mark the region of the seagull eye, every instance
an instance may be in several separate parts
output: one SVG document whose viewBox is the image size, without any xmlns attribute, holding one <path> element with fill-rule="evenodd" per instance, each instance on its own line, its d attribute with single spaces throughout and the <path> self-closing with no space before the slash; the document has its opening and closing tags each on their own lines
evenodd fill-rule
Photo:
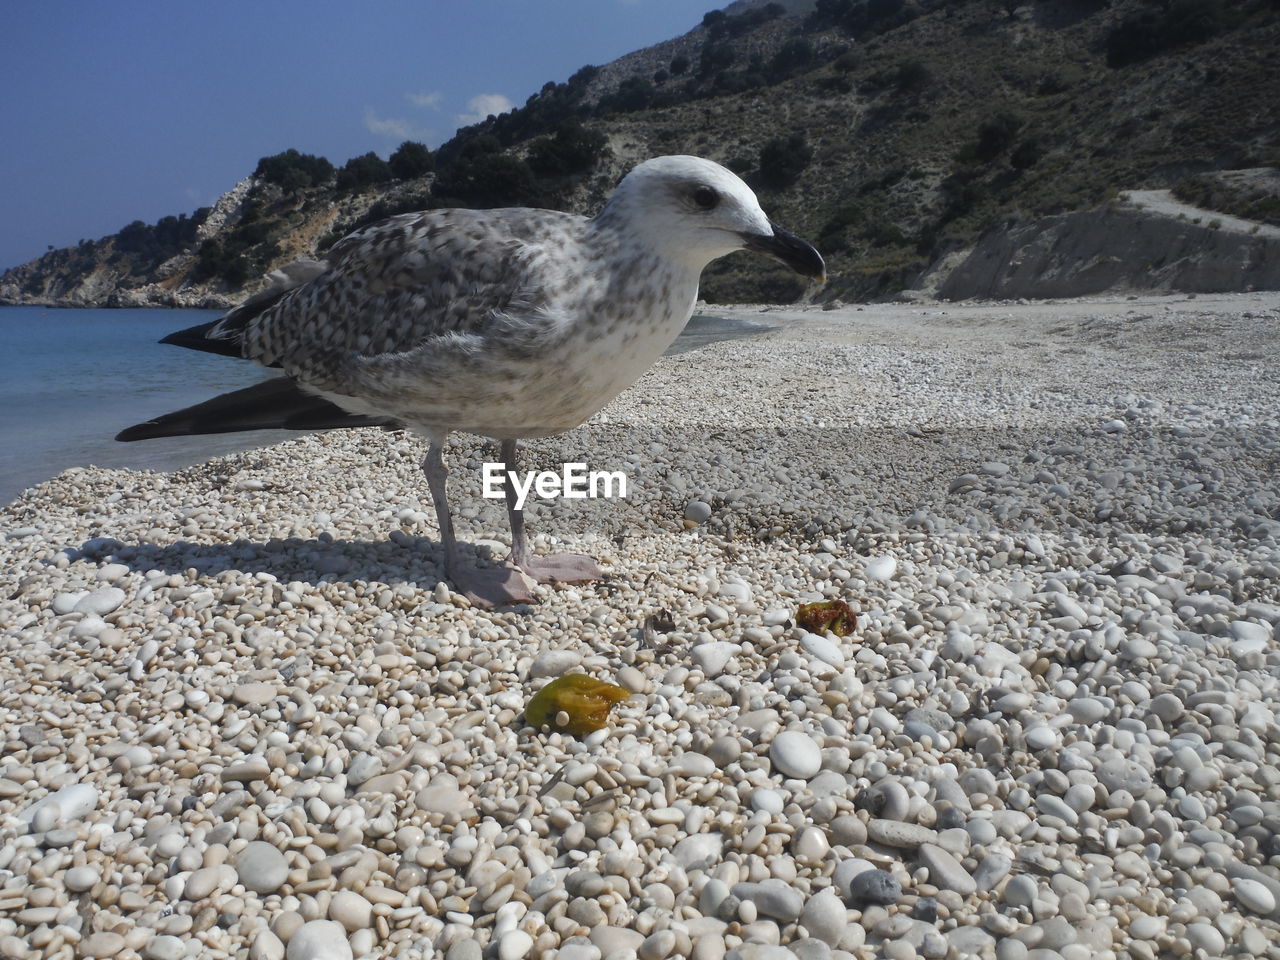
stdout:
<svg viewBox="0 0 1280 960">
<path fill-rule="evenodd" d="M 720 198 L 717 192 L 712 188 L 708 186 L 701 186 L 694 192 L 693 197 L 694 201 L 698 207 L 704 210 L 712 210 L 718 203 Z"/>
</svg>

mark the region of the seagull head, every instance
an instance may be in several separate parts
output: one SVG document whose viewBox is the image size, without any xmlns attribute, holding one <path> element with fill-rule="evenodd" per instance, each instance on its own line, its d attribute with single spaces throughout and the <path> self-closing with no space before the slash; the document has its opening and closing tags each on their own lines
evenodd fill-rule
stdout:
<svg viewBox="0 0 1280 960">
<path fill-rule="evenodd" d="M 757 197 L 741 178 L 717 163 L 693 156 L 662 156 L 641 163 L 624 177 L 596 221 L 616 224 L 664 256 L 683 262 L 697 272 L 715 259 L 743 248 L 773 257 L 804 276 L 825 280 L 825 264 L 820 254 L 811 245 L 772 222 L 761 209 Z"/>
</svg>

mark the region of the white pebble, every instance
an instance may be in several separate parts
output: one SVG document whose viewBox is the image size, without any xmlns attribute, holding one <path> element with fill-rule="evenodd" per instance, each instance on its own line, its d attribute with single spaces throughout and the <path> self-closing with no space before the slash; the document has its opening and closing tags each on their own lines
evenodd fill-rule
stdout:
<svg viewBox="0 0 1280 960">
<path fill-rule="evenodd" d="M 880 556 L 868 560 L 865 567 L 867 579 L 873 581 L 886 581 L 892 578 L 897 570 L 897 562 L 892 556 Z"/>
<path fill-rule="evenodd" d="M 1253 879 L 1242 877 L 1238 877 L 1232 880 L 1232 889 L 1238 903 L 1243 907 L 1256 914 L 1264 916 L 1269 915 L 1276 907 L 1276 899 L 1270 890 L 1263 884 Z"/>
<path fill-rule="evenodd" d="M 775 736 L 770 746 L 769 754 L 771 762 L 775 768 L 785 776 L 798 779 L 810 779 L 816 775 L 821 768 L 822 757 L 819 745 L 807 734 L 797 731 L 783 731 Z"/>
<path fill-rule="evenodd" d="M 355 960 L 345 931 L 341 924 L 328 920 L 317 919 L 306 922 L 289 937 L 286 960 Z"/>
</svg>

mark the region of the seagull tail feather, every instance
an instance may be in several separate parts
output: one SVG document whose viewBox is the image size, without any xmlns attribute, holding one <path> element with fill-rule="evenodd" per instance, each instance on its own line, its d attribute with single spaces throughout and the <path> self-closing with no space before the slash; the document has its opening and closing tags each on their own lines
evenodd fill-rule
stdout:
<svg viewBox="0 0 1280 960">
<path fill-rule="evenodd" d="M 246 329 L 253 320 L 272 307 L 295 289 L 323 274 L 328 268 L 327 262 L 304 259 L 287 265 L 267 275 L 268 286 L 220 318 L 178 331 L 163 338 L 160 343 L 243 359 L 242 342 Z M 268 366 L 280 366 L 277 362 Z"/>
<path fill-rule="evenodd" d="M 221 323 L 220 319 L 184 329 L 168 335 L 159 341 L 160 343 L 185 347 L 191 349 L 242 359 L 240 343 L 238 339 L 209 337 L 211 329 Z"/>
<path fill-rule="evenodd" d="M 127 428 L 115 436 L 116 440 L 125 442 L 163 437 L 199 435 L 267 429 L 312 430 L 373 426 L 395 429 L 400 425 L 391 419 L 349 413 L 325 399 L 304 392 L 289 378 L 281 377 L 221 395 L 200 403 Z"/>
</svg>

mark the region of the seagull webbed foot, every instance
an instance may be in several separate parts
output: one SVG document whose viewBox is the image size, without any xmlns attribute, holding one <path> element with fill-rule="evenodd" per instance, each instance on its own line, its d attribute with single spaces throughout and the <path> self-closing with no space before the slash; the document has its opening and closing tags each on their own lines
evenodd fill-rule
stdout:
<svg viewBox="0 0 1280 960">
<path fill-rule="evenodd" d="M 591 557 L 575 554 L 551 554 L 551 555 L 528 557 L 518 567 L 539 583 L 565 583 L 569 584 L 595 581 L 603 578 L 603 572 Z"/>
<path fill-rule="evenodd" d="M 447 575 L 449 581 L 456 590 L 466 596 L 470 603 L 474 606 L 486 609 L 504 605 L 535 602 L 534 583 L 520 569 L 506 566 L 479 567 L 464 562 L 452 566 Z"/>
</svg>

